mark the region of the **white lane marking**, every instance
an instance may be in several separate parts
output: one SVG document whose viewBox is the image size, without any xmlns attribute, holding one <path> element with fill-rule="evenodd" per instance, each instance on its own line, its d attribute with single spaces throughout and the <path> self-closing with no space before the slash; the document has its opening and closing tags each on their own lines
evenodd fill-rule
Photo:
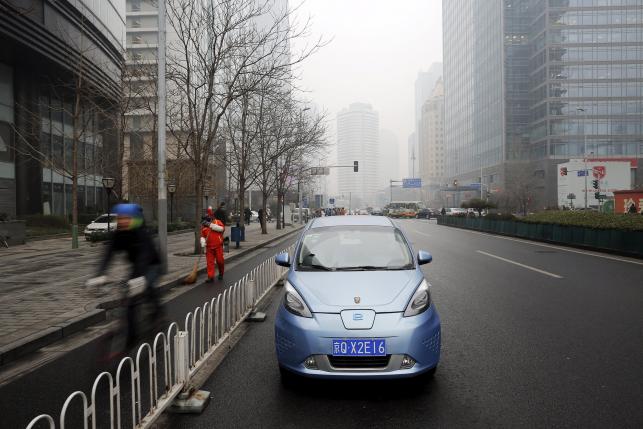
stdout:
<svg viewBox="0 0 643 429">
<path fill-rule="evenodd" d="M 552 273 L 533 267 L 511 260 L 495 255 L 479 250 L 477 250 L 478 253 L 509 263 L 540 273 L 554 278 L 562 279 L 563 277 L 559 275 Z"/>
<path fill-rule="evenodd" d="M 630 259 L 626 259 L 618 257 L 601 254 L 589 251 L 577 250 L 559 246 L 541 243 L 515 238 L 502 236 L 493 234 L 470 230 L 463 228 L 453 228 L 461 231 L 484 236 L 501 239 L 522 243 L 535 246 L 550 248 L 563 251 L 601 258 L 615 261 L 628 263 L 638 265 L 643 265 L 643 262 Z"/>
</svg>

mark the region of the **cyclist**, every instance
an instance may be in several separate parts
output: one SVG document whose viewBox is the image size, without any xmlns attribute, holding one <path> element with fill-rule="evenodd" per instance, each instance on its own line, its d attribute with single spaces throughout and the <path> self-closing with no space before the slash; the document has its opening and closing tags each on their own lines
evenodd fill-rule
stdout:
<svg viewBox="0 0 643 429">
<path fill-rule="evenodd" d="M 161 273 L 161 262 L 159 254 L 151 237 L 145 226 L 142 209 L 138 204 L 117 204 L 112 211 L 117 217 L 117 225 L 98 271 L 97 276 L 87 281 L 87 286 L 95 287 L 105 284 L 107 280 L 105 273 L 113 257 L 119 252 L 125 252 L 131 265 L 131 271 L 129 275 L 127 297 L 127 346 L 134 346 L 137 340 L 136 312 L 141 300 L 152 305 L 152 320 L 160 319 L 161 313 L 160 300 L 156 283 Z"/>
</svg>

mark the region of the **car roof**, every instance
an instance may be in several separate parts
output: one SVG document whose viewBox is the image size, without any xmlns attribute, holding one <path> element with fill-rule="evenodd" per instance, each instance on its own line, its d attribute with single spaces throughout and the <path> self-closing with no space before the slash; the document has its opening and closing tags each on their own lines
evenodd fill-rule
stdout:
<svg viewBox="0 0 643 429">
<path fill-rule="evenodd" d="M 315 218 L 312 222 L 310 228 L 316 228 L 334 226 L 386 226 L 393 227 L 394 225 L 390 219 L 380 216 L 328 216 L 326 217 Z"/>
</svg>

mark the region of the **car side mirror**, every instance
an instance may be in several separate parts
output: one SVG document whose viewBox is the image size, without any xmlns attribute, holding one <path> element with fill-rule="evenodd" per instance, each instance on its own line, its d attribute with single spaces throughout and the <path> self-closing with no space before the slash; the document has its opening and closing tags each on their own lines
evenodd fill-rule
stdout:
<svg viewBox="0 0 643 429">
<path fill-rule="evenodd" d="M 280 266 L 286 267 L 290 267 L 291 264 L 289 254 L 285 252 L 278 254 L 275 258 L 275 263 Z"/>
<path fill-rule="evenodd" d="M 432 261 L 432 255 L 428 252 L 423 250 L 419 250 L 417 256 L 418 264 L 421 265 L 429 263 Z"/>
</svg>

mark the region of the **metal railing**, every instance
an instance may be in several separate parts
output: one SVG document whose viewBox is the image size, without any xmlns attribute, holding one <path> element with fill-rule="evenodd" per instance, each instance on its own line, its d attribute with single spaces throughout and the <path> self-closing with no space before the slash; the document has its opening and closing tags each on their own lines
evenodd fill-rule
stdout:
<svg viewBox="0 0 643 429">
<path fill-rule="evenodd" d="M 84 392 L 76 391 L 69 395 L 62 406 L 58 428 L 65 429 L 67 412 L 72 402 L 82 401 L 82 427 L 96 429 L 97 421 L 109 412 L 109 427 L 120 429 L 124 426 L 135 428 L 149 428 L 179 394 L 190 389 L 190 379 L 217 350 L 220 346 L 252 311 L 255 306 L 283 276 L 287 269 L 276 265 L 272 256 L 256 267 L 241 279 L 214 298 L 186 315 L 182 332 L 176 322 L 171 323 L 166 332 L 159 332 L 155 337 L 152 345 L 145 343 L 139 346 L 134 360 L 130 356 L 121 359 L 114 378 L 110 372 L 101 372 L 93 383 L 90 402 Z M 26 428 L 43 427 L 41 423 L 48 423 L 50 429 L 56 429 L 54 417 L 43 413 L 32 420 Z M 97 391 L 103 382 L 108 389 L 108 399 L 99 401 L 105 408 L 97 409 Z M 122 383 L 124 372 L 128 372 L 128 378 Z M 75 421 L 73 427 L 81 426 Z M 142 384 L 147 383 L 143 391 Z M 74 417 L 78 414 L 74 409 Z"/>
</svg>

